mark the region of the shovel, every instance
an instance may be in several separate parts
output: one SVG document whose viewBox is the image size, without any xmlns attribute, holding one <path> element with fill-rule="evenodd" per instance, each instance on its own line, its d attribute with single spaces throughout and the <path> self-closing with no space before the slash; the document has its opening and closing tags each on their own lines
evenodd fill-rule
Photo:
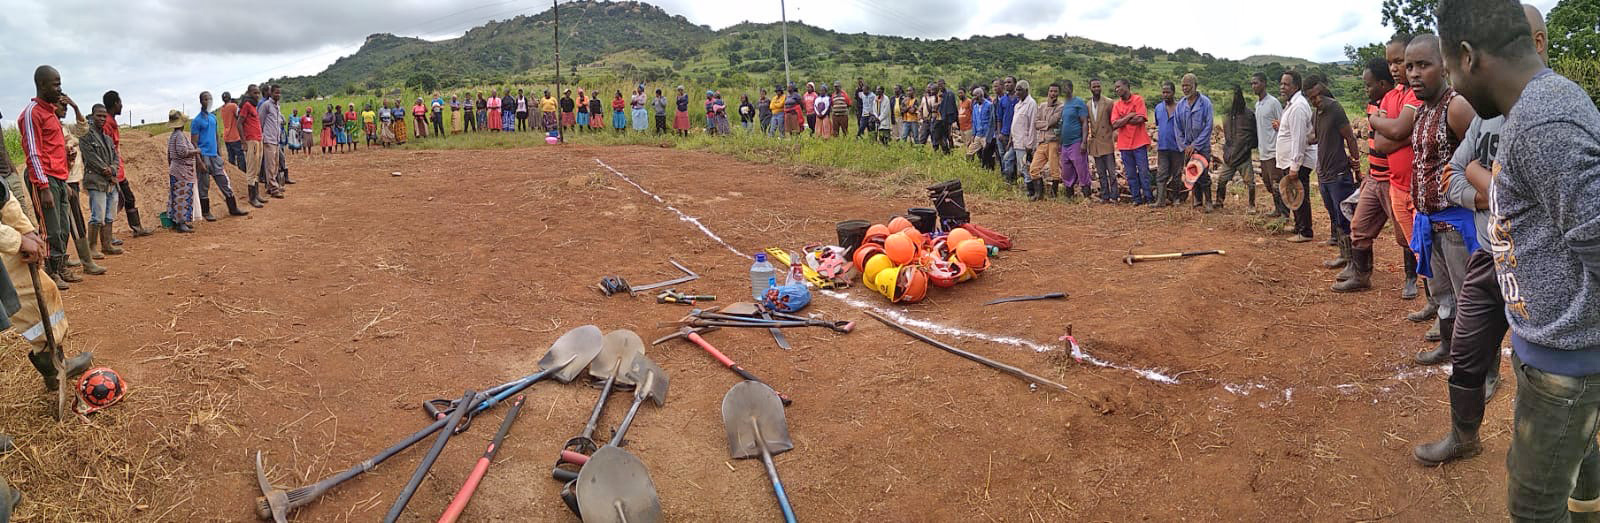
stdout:
<svg viewBox="0 0 1600 523">
<path fill-rule="evenodd" d="M 782 402 L 775 391 L 763 383 L 752 381 L 744 381 L 731 388 L 724 398 L 722 405 L 722 412 L 731 456 L 736 459 L 760 457 L 764 464 L 786 522 L 794 523 L 796 519 L 771 457 L 792 449 L 793 445 L 786 426 Z"/>
<path fill-rule="evenodd" d="M 619 382 L 629 385 L 635 385 L 635 377 L 626 372 L 631 369 L 636 358 L 644 353 L 644 341 L 631 330 L 624 329 L 610 332 L 605 335 L 600 353 L 590 365 L 588 371 L 592 378 L 604 380 L 601 393 L 582 432 L 565 444 L 552 471 L 553 477 L 566 483 L 577 478 L 577 470 L 573 469 L 582 465 L 566 458 L 572 453 L 591 455 L 599 448 L 592 439 L 607 400 Z M 570 464 L 574 467 L 563 467 Z"/>
<path fill-rule="evenodd" d="M 264 496 L 256 498 L 256 512 L 259 518 L 285 522 L 289 511 L 308 504 L 329 489 L 364 473 L 449 424 L 449 419 L 439 419 L 396 444 L 358 464 L 310 485 L 286 490 L 273 487 L 267 479 L 260 451 L 256 456 L 256 476 Z M 602 337 L 599 327 L 588 325 L 568 331 L 555 341 L 538 363 L 541 371 L 508 384 L 500 392 L 486 396 L 479 394 L 472 399 L 477 403 L 465 414 L 477 414 L 539 382 L 552 377 L 564 383 L 570 382 L 594 359 L 601 349 Z"/>
<path fill-rule="evenodd" d="M 652 523 L 663 520 L 662 508 L 647 469 L 639 459 L 620 447 L 607 445 L 594 453 L 575 481 L 576 510 L 584 523 Z"/>
<path fill-rule="evenodd" d="M 669 382 L 667 373 L 647 357 L 641 355 L 634 359 L 633 367 L 629 373 L 638 383 L 634 390 L 634 401 L 607 445 L 618 447 L 624 446 L 624 437 L 640 407 L 647 400 L 651 400 L 659 408 L 664 407 L 668 392 Z"/>
<path fill-rule="evenodd" d="M 852 333 L 856 323 L 852 321 L 827 321 L 798 315 L 767 310 L 762 308 L 756 304 L 748 302 L 733 303 L 719 310 L 706 312 L 715 312 L 719 317 L 732 316 L 748 317 L 748 321 L 774 321 L 762 315 L 765 315 L 781 320 L 804 322 L 809 326 L 825 327 L 840 333 Z"/>
</svg>

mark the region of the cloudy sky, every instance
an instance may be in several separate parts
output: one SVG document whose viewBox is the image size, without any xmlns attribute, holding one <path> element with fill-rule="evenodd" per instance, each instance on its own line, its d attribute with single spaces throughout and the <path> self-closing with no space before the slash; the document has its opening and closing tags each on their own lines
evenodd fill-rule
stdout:
<svg viewBox="0 0 1600 523">
<path fill-rule="evenodd" d="M 14 127 L 17 113 L 33 95 L 31 76 L 36 65 L 52 64 L 62 71 L 64 90 L 86 109 L 108 89 L 118 90 L 132 114 L 122 117 L 123 123 L 162 119 L 168 109 L 196 110 L 199 90 L 240 92 L 246 83 L 271 77 L 317 73 L 341 56 L 355 52 L 369 33 L 385 32 L 434 39 L 450 38 L 489 20 L 548 10 L 550 0 L 277 0 L 260 10 L 262 3 L 233 0 L 5 0 L 0 12 L 0 111 L 7 127 Z M 1240 0 L 1183 1 L 1173 0 L 966 0 L 816 0 L 787 2 L 788 18 L 839 31 L 939 38 L 1018 33 L 1034 38 L 1063 33 L 1129 46 L 1149 45 L 1170 50 L 1185 47 L 1236 60 L 1254 54 L 1278 54 L 1324 61 L 1341 60 L 1343 45 L 1380 41 L 1391 32 L 1380 24 L 1380 0 L 1355 0 L 1324 4 L 1314 17 L 1269 9 L 1286 5 Z M 782 11 L 776 0 L 645 0 L 700 24 L 720 28 L 744 21 L 777 21 Z M 1546 12 L 1557 0 L 1532 0 Z"/>
</svg>

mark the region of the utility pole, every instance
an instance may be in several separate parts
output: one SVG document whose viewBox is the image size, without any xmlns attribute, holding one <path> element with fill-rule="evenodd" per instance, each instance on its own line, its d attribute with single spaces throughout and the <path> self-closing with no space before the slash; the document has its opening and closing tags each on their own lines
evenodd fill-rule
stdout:
<svg viewBox="0 0 1600 523">
<path fill-rule="evenodd" d="M 560 55 L 559 48 L 559 0 L 552 0 L 554 21 L 555 68 L 556 76 L 556 90 L 555 95 L 558 101 L 557 112 L 557 133 L 559 142 L 564 144 L 564 129 L 562 128 L 561 109 L 559 102 L 562 96 L 561 83 Z"/>
<path fill-rule="evenodd" d="M 780 0 L 780 9 L 782 12 L 780 17 L 782 24 L 783 44 L 783 48 L 785 71 L 786 87 L 792 83 L 792 79 L 790 75 L 790 65 L 788 53 L 788 44 L 785 0 Z"/>
</svg>

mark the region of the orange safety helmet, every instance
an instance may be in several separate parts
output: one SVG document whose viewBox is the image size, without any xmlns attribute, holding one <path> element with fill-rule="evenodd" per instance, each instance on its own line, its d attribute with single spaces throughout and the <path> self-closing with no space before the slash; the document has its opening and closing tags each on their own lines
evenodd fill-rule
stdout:
<svg viewBox="0 0 1600 523">
<path fill-rule="evenodd" d="M 988 256 L 987 247 L 983 240 L 974 238 L 964 241 L 957 245 L 955 255 L 961 262 L 976 271 L 980 272 L 986 269 L 988 265 Z"/>
<path fill-rule="evenodd" d="M 887 225 L 880 224 L 875 224 L 868 228 L 863 238 L 862 246 L 869 244 L 873 244 L 882 245 L 887 237 L 892 233 Z"/>
<path fill-rule="evenodd" d="M 945 261 L 935 259 L 930 261 L 926 265 L 926 271 L 931 284 L 936 287 L 945 288 L 949 288 L 956 285 L 959 274 L 955 265 Z"/>
<path fill-rule="evenodd" d="M 889 258 L 896 265 L 905 265 L 916 259 L 919 248 L 912 238 L 904 232 L 901 232 L 890 235 L 884 244 L 884 249 Z"/>
<path fill-rule="evenodd" d="M 927 242 L 927 237 L 914 227 L 902 230 L 898 234 L 904 235 L 920 248 L 925 248 L 929 245 Z"/>
<path fill-rule="evenodd" d="M 896 233 L 910 228 L 914 229 L 914 227 L 909 220 L 902 216 L 894 216 L 887 226 L 890 234 Z"/>
<path fill-rule="evenodd" d="M 929 282 L 929 276 L 920 267 L 908 266 L 900 268 L 896 284 L 895 295 L 891 300 L 897 303 L 917 303 L 923 300 L 927 293 Z"/>
<path fill-rule="evenodd" d="M 951 264 L 954 268 L 953 270 L 956 274 L 955 282 L 958 284 L 976 279 L 977 273 L 969 267 L 952 256 Z"/>
<path fill-rule="evenodd" d="M 960 245 L 963 241 L 974 238 L 971 232 L 963 228 L 958 227 L 952 230 L 947 234 L 946 239 L 947 245 Z"/>
<path fill-rule="evenodd" d="M 853 264 L 858 271 L 864 271 L 865 263 L 874 254 L 881 254 L 884 252 L 881 246 L 874 244 L 864 244 L 861 247 L 857 248 L 853 256 Z"/>
</svg>

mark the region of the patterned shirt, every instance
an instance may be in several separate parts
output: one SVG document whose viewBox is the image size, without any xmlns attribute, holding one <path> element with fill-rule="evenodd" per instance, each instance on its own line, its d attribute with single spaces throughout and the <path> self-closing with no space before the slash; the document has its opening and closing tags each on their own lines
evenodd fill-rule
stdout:
<svg viewBox="0 0 1600 523">
<path fill-rule="evenodd" d="M 1443 183 L 1450 160 L 1460 140 L 1452 136 L 1448 124 L 1448 107 L 1457 94 L 1453 88 L 1446 87 L 1437 104 L 1431 105 L 1425 104 L 1419 109 L 1411 140 L 1414 151 L 1414 174 L 1411 195 L 1419 212 L 1433 214 L 1451 206 L 1444 196 Z"/>
<path fill-rule="evenodd" d="M 188 136 L 180 130 L 174 130 L 169 136 L 167 144 L 167 158 L 169 162 L 169 175 L 183 182 L 194 183 L 196 179 L 195 165 L 192 155 L 197 149 L 192 145 Z"/>
</svg>

